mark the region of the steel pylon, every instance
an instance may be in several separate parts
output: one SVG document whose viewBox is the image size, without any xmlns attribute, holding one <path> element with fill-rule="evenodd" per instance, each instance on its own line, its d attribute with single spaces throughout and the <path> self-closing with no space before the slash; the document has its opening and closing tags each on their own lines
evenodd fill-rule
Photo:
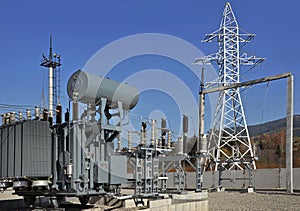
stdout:
<svg viewBox="0 0 300 211">
<path fill-rule="evenodd" d="M 212 126 L 209 132 L 208 139 L 207 165 L 214 170 L 233 170 L 255 169 L 256 167 L 244 111 L 239 88 L 231 88 L 233 89 L 224 90 L 219 93 L 218 103 L 215 112 Z M 210 64 L 215 61 L 219 68 L 218 78 L 212 82 L 206 83 L 205 87 L 233 85 L 240 82 L 240 65 L 256 65 L 265 60 L 241 51 L 240 48 L 247 43 L 250 42 L 255 35 L 241 32 L 230 4 L 226 3 L 221 23 L 220 28 L 211 34 L 207 34 L 203 42 L 211 42 L 215 39 L 219 44 L 219 50 L 217 53 L 196 59 L 194 63 L 199 65 Z"/>
</svg>

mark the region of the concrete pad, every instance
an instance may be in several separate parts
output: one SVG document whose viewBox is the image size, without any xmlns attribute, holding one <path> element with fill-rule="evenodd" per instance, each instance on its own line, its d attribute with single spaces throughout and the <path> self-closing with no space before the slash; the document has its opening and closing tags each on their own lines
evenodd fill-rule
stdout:
<svg viewBox="0 0 300 211">
<path fill-rule="evenodd" d="M 148 208 L 152 211 L 168 211 L 168 206 L 164 207 L 158 207 Z"/>
<path fill-rule="evenodd" d="M 162 199 L 158 200 L 149 200 L 148 202 L 148 206 L 146 207 L 150 208 L 159 207 L 167 206 L 172 204 L 172 199 Z"/>
<path fill-rule="evenodd" d="M 196 206 L 196 202 L 190 202 L 190 211 L 197 211 Z"/>
<path fill-rule="evenodd" d="M 196 210 L 198 211 L 202 210 L 200 211 L 205 211 L 209 210 L 208 207 L 208 201 L 199 201 L 194 203 L 196 203 Z"/>
<path fill-rule="evenodd" d="M 180 211 L 190 211 L 190 203 L 184 203 L 182 204 L 183 206 L 183 210 Z M 178 204 L 177 203 L 177 205 L 178 205 Z"/>
<path fill-rule="evenodd" d="M 175 211 L 181 211 L 186 210 L 184 207 L 184 203 L 180 204 L 176 204 L 175 209 Z"/>
<path fill-rule="evenodd" d="M 124 207 L 127 208 L 134 208 L 136 206 L 134 200 L 132 199 L 128 199 L 124 201 Z"/>
<path fill-rule="evenodd" d="M 249 187 L 247 190 L 248 193 L 254 193 L 255 191 L 253 187 Z"/>
<path fill-rule="evenodd" d="M 195 192 L 193 193 L 188 193 L 185 195 L 176 194 L 172 195 L 173 199 L 181 199 L 192 200 L 207 199 L 208 197 L 208 192 L 199 192 L 195 193 Z"/>
<path fill-rule="evenodd" d="M 169 205 L 168 207 L 168 211 L 176 211 L 176 210 L 175 206 L 177 205 Z"/>
</svg>

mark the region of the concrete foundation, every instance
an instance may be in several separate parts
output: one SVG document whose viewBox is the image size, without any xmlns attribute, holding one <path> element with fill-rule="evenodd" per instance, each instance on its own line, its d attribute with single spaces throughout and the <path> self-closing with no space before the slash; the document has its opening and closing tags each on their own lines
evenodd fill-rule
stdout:
<svg viewBox="0 0 300 211">
<path fill-rule="evenodd" d="M 142 210 L 153 211 L 196 211 L 201 210 L 205 211 L 208 210 L 208 194 L 209 193 L 206 192 L 202 193 L 188 193 L 183 195 L 179 194 L 179 195 L 175 194 L 170 198 L 166 199 L 150 200 L 148 200 L 147 204 L 147 208 Z M 125 203 L 125 208 L 131 208 L 135 207 L 134 201 L 132 200 L 126 200 Z"/>
</svg>

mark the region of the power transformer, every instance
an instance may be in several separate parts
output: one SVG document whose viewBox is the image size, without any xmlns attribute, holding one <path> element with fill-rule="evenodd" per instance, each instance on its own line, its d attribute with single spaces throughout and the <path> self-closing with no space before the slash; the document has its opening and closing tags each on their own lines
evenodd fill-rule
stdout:
<svg viewBox="0 0 300 211">
<path fill-rule="evenodd" d="M 72 115 L 67 111 L 65 121 L 61 122 L 61 107 L 57 108 L 55 125 L 46 118 L 26 119 L 20 118 L 16 121 L 4 121 L 0 129 L 0 190 L 12 187 L 17 195 L 24 196 L 25 203 L 32 206 L 37 196 L 49 196 L 54 207 L 58 207 L 65 197 L 78 197 L 82 204 L 87 204 L 91 195 L 119 194 L 121 185 L 127 183 L 127 157 L 119 154 L 114 150 L 114 140 L 121 139 L 120 134 L 122 129 L 124 114 L 137 104 L 139 96 L 137 89 L 127 84 L 121 83 L 89 74 L 82 71 L 77 71 L 69 78 L 67 89 L 72 105 L 69 109 Z M 84 104 L 86 109 L 79 115 L 78 108 L 79 103 Z"/>
</svg>

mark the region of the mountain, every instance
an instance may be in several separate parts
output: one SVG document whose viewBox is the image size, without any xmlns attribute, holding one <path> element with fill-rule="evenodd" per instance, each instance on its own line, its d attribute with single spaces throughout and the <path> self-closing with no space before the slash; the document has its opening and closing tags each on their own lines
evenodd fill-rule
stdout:
<svg viewBox="0 0 300 211">
<path fill-rule="evenodd" d="M 281 118 L 283 119 L 280 119 L 268 122 L 261 124 L 256 125 L 248 126 L 249 134 L 251 137 L 266 133 L 274 133 L 278 132 L 282 130 L 285 130 L 286 126 L 286 118 Z M 300 137 L 300 115 L 294 115 L 294 137 Z"/>
</svg>

